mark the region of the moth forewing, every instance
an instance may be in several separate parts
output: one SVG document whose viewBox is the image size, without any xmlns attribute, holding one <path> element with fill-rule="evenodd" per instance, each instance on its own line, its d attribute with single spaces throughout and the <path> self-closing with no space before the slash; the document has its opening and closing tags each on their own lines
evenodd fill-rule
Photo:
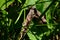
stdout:
<svg viewBox="0 0 60 40">
<path fill-rule="evenodd" d="M 31 21 L 35 14 L 34 15 L 34 10 L 30 9 L 29 13 L 28 13 L 25 21 L 24 21 L 22 25 L 24 26 L 28 26 L 29 22 Z"/>
</svg>

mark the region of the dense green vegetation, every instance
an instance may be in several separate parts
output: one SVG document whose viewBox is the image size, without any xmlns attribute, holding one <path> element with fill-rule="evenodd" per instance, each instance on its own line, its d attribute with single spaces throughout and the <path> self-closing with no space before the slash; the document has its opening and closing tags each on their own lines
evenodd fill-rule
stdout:
<svg viewBox="0 0 60 40">
<path fill-rule="evenodd" d="M 38 19 L 33 18 L 30 22 L 28 26 L 27 25 L 28 29 L 27 27 L 28 30 L 25 31 L 27 31 L 25 35 L 26 36 L 23 36 L 22 40 L 60 40 L 60 0 L 0 0 L 0 40 L 21 40 L 17 38 L 21 38 L 18 36 L 20 35 L 19 32 L 20 34 L 22 29 L 20 28 L 24 28 L 22 24 L 26 19 L 26 17 L 29 12 L 29 8 L 33 6 L 34 6 L 36 7 L 36 11 L 37 9 L 40 13 L 41 11 L 41 17 L 40 15 Z M 45 16 L 46 20 L 46 23 L 42 22 L 40 23 L 38 22 L 43 21 L 41 20 L 42 16 Z"/>
</svg>

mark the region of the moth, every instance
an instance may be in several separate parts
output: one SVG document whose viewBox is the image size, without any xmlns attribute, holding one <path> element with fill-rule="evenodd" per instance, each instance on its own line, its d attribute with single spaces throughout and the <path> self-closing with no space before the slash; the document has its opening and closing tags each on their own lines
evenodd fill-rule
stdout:
<svg viewBox="0 0 60 40">
<path fill-rule="evenodd" d="M 27 15 L 26 19 L 23 23 L 23 26 L 28 26 L 28 25 L 30 22 L 34 17 L 38 19 L 39 19 L 39 18 L 41 14 L 41 12 L 40 12 L 33 6 L 32 8 L 31 6 L 29 13 Z M 46 22 L 45 16 L 44 16 L 41 18 L 42 22 Z"/>
<path fill-rule="evenodd" d="M 35 17 L 35 18 L 39 18 L 41 14 L 41 12 L 39 12 L 34 6 L 32 7 L 31 7 L 28 14 L 27 15 L 26 19 L 22 24 L 23 26 L 20 33 L 19 40 L 21 40 L 25 35 L 28 29 L 28 25 L 29 25 L 31 20 Z M 46 22 L 46 18 L 45 20 L 44 16 L 41 18 L 43 22 Z"/>
</svg>

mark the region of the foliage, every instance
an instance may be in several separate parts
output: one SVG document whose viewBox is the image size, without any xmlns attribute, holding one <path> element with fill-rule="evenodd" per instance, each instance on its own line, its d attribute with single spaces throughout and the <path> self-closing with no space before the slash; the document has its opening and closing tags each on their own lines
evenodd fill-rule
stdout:
<svg viewBox="0 0 60 40">
<path fill-rule="evenodd" d="M 59 37 L 60 29 L 60 24 L 59 26 L 60 22 L 60 13 L 59 15 L 60 11 L 60 7 L 59 4 L 60 6 L 60 1 L 58 0 L 0 0 L 0 39 L 3 40 L 17 40 L 17 39 L 22 27 L 23 27 L 22 24 L 24 21 L 29 11 L 29 7 L 34 6 L 35 6 L 38 11 L 41 12 L 41 16 L 39 18 L 39 20 L 38 19 L 35 20 L 34 18 L 29 25 L 27 34 L 24 36 L 23 40 L 49 40 L 49 39 L 53 40 L 54 39 L 53 36 L 56 37 L 56 40 L 58 36 Z M 41 23 L 43 24 L 38 23 L 38 21 L 41 20 L 42 16 L 45 16 L 46 18 L 46 23 Z M 58 35 L 57 37 L 55 36 Z M 59 39 L 59 38 L 58 38 L 58 39 Z"/>
</svg>

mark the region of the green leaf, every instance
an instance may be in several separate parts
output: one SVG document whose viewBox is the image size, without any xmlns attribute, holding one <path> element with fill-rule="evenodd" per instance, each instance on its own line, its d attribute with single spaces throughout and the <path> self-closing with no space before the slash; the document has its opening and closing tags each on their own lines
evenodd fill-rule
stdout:
<svg viewBox="0 0 60 40">
<path fill-rule="evenodd" d="M 3 10 L 6 8 L 9 8 L 7 7 L 15 1 L 13 0 L 8 0 L 10 1 L 4 0 L 0 0 L 0 9 Z"/>
<path fill-rule="evenodd" d="M 36 5 L 37 10 L 38 9 L 40 12 L 43 13 L 46 9 L 47 8 L 51 2 L 44 2 L 45 1 L 37 2 L 38 3 L 38 5 Z M 42 3 L 41 3 L 42 2 Z"/>
<path fill-rule="evenodd" d="M 38 4 L 40 5 L 36 5 L 36 7 L 41 13 L 43 10 L 44 4 L 42 3 Z"/>
<path fill-rule="evenodd" d="M 51 15 L 52 17 L 51 12 L 49 9 L 48 12 L 46 14 L 47 25 L 49 29 L 53 29 L 53 23 L 52 20 L 53 22 Z"/>
<path fill-rule="evenodd" d="M 7 11 L 3 10 L 0 11 L 5 15 L 9 14 L 8 13 Z"/>
<path fill-rule="evenodd" d="M 37 40 L 35 36 L 30 32 L 32 31 L 30 31 L 26 34 L 28 34 L 30 40 Z"/>
<path fill-rule="evenodd" d="M 34 1 L 30 0 L 26 0 L 25 4 L 22 6 L 25 7 L 26 6 L 35 4 L 37 1 L 38 0 L 32 0 Z"/>
<path fill-rule="evenodd" d="M 17 0 L 21 3 L 22 3 L 21 0 Z"/>
<path fill-rule="evenodd" d="M 44 4 L 43 11 L 43 13 L 46 9 L 51 3 L 52 2 L 45 2 Z"/>
</svg>

